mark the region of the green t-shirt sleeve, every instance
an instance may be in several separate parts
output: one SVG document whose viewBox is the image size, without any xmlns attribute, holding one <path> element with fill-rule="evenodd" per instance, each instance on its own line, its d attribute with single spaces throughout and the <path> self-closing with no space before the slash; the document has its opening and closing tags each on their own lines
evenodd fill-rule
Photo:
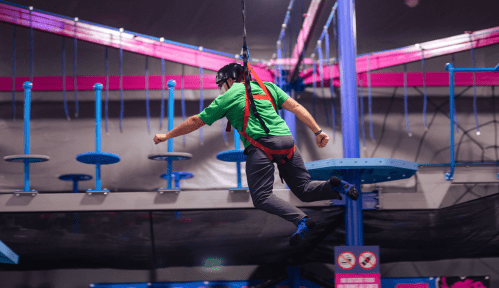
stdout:
<svg viewBox="0 0 499 288">
<path fill-rule="evenodd" d="M 219 96 L 207 107 L 198 115 L 206 124 L 211 126 L 211 124 L 225 116 L 230 108 L 230 101 L 229 100 L 234 98 L 234 89 L 231 89 L 224 94 Z"/>
<path fill-rule="evenodd" d="M 270 83 L 271 89 L 274 91 L 268 91 L 273 95 L 275 95 L 275 98 L 277 102 L 276 104 L 278 107 L 278 109 L 282 109 L 282 105 L 290 96 L 286 94 L 283 90 L 273 83 Z"/>
</svg>

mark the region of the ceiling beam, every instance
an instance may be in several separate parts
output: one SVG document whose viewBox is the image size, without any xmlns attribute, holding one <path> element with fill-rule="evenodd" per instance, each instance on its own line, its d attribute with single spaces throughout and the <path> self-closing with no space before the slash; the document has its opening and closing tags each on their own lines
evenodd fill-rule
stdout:
<svg viewBox="0 0 499 288">
<path fill-rule="evenodd" d="M 323 0 L 312 0 L 301 30 L 298 36 L 297 43 L 296 43 L 292 53 L 291 60 L 292 63 L 296 63 L 289 73 L 288 80 L 291 83 L 295 82 L 299 74 L 300 66 L 303 59 L 303 54 L 302 52 L 306 50 L 309 44 L 320 17 L 320 15 L 324 7 L 325 1 Z"/>
</svg>

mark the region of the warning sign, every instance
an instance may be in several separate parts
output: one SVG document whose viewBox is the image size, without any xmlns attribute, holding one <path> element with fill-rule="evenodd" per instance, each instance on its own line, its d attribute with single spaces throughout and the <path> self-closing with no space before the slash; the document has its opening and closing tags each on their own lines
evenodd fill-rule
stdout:
<svg viewBox="0 0 499 288">
<path fill-rule="evenodd" d="M 359 266 L 367 270 L 371 269 L 375 267 L 377 262 L 377 258 L 375 254 L 373 252 L 369 251 L 365 251 L 359 255 Z"/>
<path fill-rule="evenodd" d="M 343 252 L 338 256 L 337 261 L 338 265 L 343 269 L 348 270 L 352 269 L 355 266 L 356 262 L 356 258 L 354 254 L 350 252 L 346 251 L 347 252 Z"/>
</svg>

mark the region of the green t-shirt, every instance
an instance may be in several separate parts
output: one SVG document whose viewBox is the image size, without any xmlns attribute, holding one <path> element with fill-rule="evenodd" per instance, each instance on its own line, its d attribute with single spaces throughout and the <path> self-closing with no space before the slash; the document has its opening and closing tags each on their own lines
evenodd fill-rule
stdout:
<svg viewBox="0 0 499 288">
<path fill-rule="evenodd" d="M 245 91 L 245 87 L 243 83 L 234 83 L 232 87 L 224 94 L 219 96 L 207 107 L 198 115 L 206 124 L 211 126 L 211 124 L 225 116 L 230 122 L 233 127 L 239 131 L 242 130 L 246 96 Z M 265 136 L 290 136 L 291 133 L 286 123 L 275 110 L 271 102 L 267 100 L 258 99 L 254 99 L 257 110 L 270 132 L 266 134 L 258 119 L 256 119 L 251 111 L 246 130 L 247 135 L 254 139 Z M 273 98 L 278 110 L 281 109 L 282 104 L 290 97 L 284 91 L 274 84 L 269 82 L 263 82 L 269 92 Z M 265 94 L 256 81 L 251 81 L 251 90 L 253 95 L 263 95 Z M 250 144 L 241 136 L 245 148 Z"/>
</svg>

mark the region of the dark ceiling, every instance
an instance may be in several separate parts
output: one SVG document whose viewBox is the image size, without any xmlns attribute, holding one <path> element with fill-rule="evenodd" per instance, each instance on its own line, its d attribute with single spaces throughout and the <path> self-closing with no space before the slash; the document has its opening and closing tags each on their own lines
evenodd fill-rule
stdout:
<svg viewBox="0 0 499 288">
<path fill-rule="evenodd" d="M 17 0 L 11 2 L 70 17 L 78 17 L 83 20 L 153 36 L 188 44 L 209 48 L 233 54 L 239 53 L 242 45 L 242 14 L 240 1 L 220 1 L 210 0 L 198 1 L 108 0 L 103 1 L 85 0 L 64 1 L 60 0 Z M 425 0 L 389 0 L 381 1 L 359 0 L 356 2 L 357 28 L 357 49 L 359 54 L 396 48 L 459 34 L 465 31 L 474 31 L 498 26 L 499 1 L 491 0 L 460 1 L 442 0 L 437 1 Z M 260 59 L 270 59 L 275 51 L 276 43 L 290 1 L 246 0 L 248 43 L 252 57 Z M 335 1 L 326 1 L 320 20 L 307 53 L 309 57 L 332 8 Z M 296 37 L 296 27 L 301 27 L 301 18 L 292 13 L 288 33 L 292 35 L 294 44 Z M 298 9 L 297 15 L 301 15 L 302 7 L 306 12 L 311 0 L 296 0 L 293 6 Z M 418 3 L 412 9 L 404 1 Z M 332 36 L 332 24 L 329 30 Z M 289 40 L 287 46 L 289 52 Z"/>
</svg>

